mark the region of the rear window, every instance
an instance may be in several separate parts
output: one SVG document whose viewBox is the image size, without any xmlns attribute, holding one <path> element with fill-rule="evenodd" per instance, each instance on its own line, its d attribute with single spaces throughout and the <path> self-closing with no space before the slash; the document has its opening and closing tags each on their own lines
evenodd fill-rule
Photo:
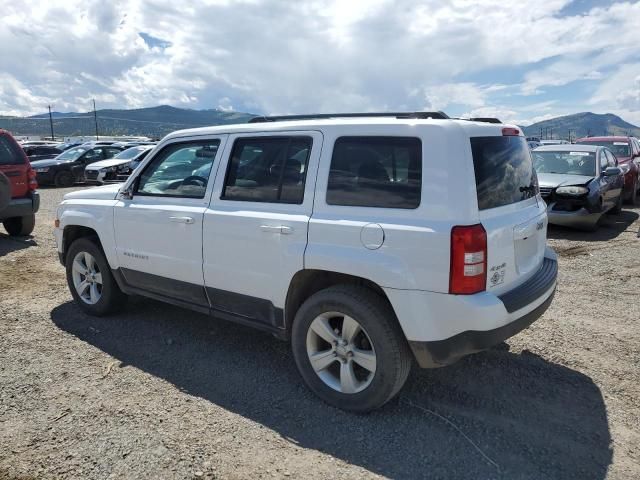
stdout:
<svg viewBox="0 0 640 480">
<path fill-rule="evenodd" d="M 18 146 L 8 138 L 4 135 L 0 135 L 0 165 L 19 165 L 24 163 L 24 158 Z"/>
<path fill-rule="evenodd" d="M 596 141 L 580 141 L 576 144 L 592 145 L 596 145 L 608 147 L 617 157 L 627 157 L 631 156 L 630 151 L 630 147 L 627 141 L 610 141 L 598 140 Z"/>
<path fill-rule="evenodd" d="M 335 205 L 411 209 L 416 209 L 420 205 L 422 168 L 421 147 L 421 139 L 410 137 L 340 137 L 335 143 L 330 169 L 326 199 L 328 204 Z"/>
<path fill-rule="evenodd" d="M 493 136 L 489 137 L 471 137 L 471 144 L 475 173 L 479 209 L 484 210 L 516 203 L 535 196 L 537 180 L 536 174 L 533 168 L 529 149 L 524 137 L 516 136 Z"/>
</svg>

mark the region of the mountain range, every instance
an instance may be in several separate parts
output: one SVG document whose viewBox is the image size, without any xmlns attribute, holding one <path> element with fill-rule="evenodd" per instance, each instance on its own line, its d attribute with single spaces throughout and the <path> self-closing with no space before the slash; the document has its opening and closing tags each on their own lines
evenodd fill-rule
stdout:
<svg viewBox="0 0 640 480">
<path fill-rule="evenodd" d="M 137 135 L 159 138 L 174 130 L 204 126 L 246 122 L 256 115 L 250 113 L 226 111 L 216 109 L 200 110 L 185 109 L 164 105 L 153 107 L 127 110 L 123 109 L 105 109 L 97 111 L 98 129 L 100 135 Z M 573 139 L 591 135 L 629 135 L 640 137 L 640 128 L 631 124 L 612 114 L 597 114 L 589 112 L 585 112 L 553 118 L 522 127 L 526 135 L 547 138 Z M 94 112 L 75 113 L 52 112 L 54 132 L 56 136 L 83 136 L 95 135 Z M 17 135 L 50 135 L 49 113 L 45 113 L 27 117 L 0 116 L 0 128 L 6 129 Z"/>
<path fill-rule="evenodd" d="M 215 109 L 201 110 L 184 109 L 165 105 L 138 109 L 105 109 L 96 111 L 99 135 L 110 135 L 147 136 L 154 138 L 159 138 L 175 130 L 205 126 L 238 123 L 245 123 L 256 115 L 248 113 L 219 110 Z M 52 111 L 54 135 L 59 136 L 86 136 L 95 135 L 96 129 L 94 111 L 80 113 L 72 112 L 66 113 Z M 28 117 L 16 117 L 0 116 L 0 128 L 8 130 L 17 135 L 50 135 L 51 131 L 48 112 Z"/>
<path fill-rule="evenodd" d="M 522 127 L 525 135 L 546 138 L 573 139 L 590 136 L 599 136 L 616 135 L 640 137 L 640 128 L 625 121 L 621 118 L 613 114 L 596 114 L 589 112 L 583 112 L 570 115 L 553 118 Z"/>
</svg>

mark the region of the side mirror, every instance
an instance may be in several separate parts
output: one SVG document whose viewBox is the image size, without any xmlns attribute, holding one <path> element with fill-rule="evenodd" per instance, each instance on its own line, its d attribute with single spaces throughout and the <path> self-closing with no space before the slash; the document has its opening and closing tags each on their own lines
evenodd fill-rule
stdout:
<svg viewBox="0 0 640 480">
<path fill-rule="evenodd" d="M 618 167 L 607 167 L 602 173 L 603 176 L 617 176 L 621 174 L 622 174 L 622 170 Z"/>
<path fill-rule="evenodd" d="M 119 195 L 121 199 L 131 200 L 134 196 L 134 192 L 136 192 L 139 184 L 140 178 L 138 175 L 133 181 L 127 188 L 124 188 L 119 191 Z"/>
</svg>

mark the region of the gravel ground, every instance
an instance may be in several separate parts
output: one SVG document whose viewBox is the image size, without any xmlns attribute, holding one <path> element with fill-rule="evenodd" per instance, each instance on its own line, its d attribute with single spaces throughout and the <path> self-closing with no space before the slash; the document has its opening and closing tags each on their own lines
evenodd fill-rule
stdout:
<svg viewBox="0 0 640 480">
<path fill-rule="evenodd" d="M 415 370 L 398 398 L 372 415 L 356 416 L 328 407 L 310 393 L 299 378 L 287 345 L 253 330 L 141 298 L 134 298 L 125 313 L 104 320 L 85 316 L 71 302 L 51 233 L 55 207 L 67 190 L 44 189 L 34 238 L 12 239 L 0 233 L 0 479 L 61 478 L 396 478 L 623 479 L 640 478 L 640 219 L 640 208 L 607 218 L 597 234 L 550 229 L 550 244 L 559 252 L 560 278 L 556 299 L 544 317 L 527 330 L 491 351 L 471 356 L 450 367 L 434 371 Z"/>
</svg>

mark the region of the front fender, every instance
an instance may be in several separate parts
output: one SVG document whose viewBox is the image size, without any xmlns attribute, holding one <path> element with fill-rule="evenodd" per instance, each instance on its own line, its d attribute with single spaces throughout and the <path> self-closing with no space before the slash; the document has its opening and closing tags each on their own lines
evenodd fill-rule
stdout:
<svg viewBox="0 0 640 480">
<path fill-rule="evenodd" d="M 63 253 L 63 238 L 65 228 L 72 226 L 86 227 L 95 231 L 100 241 L 107 260 L 112 269 L 118 268 L 119 266 L 116 254 L 116 248 L 113 224 L 113 208 L 116 202 L 115 200 L 106 201 L 102 200 L 83 200 L 81 204 L 73 201 L 64 201 L 58 209 L 58 213 L 59 227 L 56 228 L 56 239 L 59 253 Z"/>
</svg>

